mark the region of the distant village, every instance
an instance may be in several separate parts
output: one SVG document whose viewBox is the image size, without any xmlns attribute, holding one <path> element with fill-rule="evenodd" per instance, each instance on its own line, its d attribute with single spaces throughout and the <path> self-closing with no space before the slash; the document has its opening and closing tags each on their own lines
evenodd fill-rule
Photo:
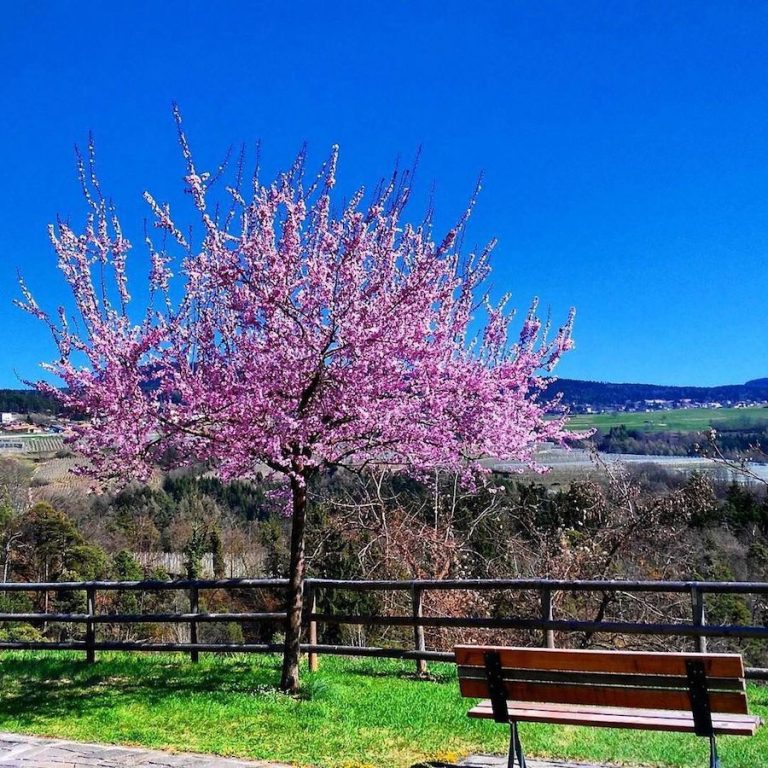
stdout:
<svg viewBox="0 0 768 768">
<path fill-rule="evenodd" d="M 592 414 L 616 412 L 636 413 L 674 410 L 679 409 L 704 409 L 737 408 L 768 407 L 768 399 L 760 398 L 746 398 L 735 400 L 727 399 L 707 400 L 697 400 L 692 398 L 676 399 L 667 399 L 653 398 L 630 401 L 620 404 L 574 403 L 566 406 L 571 414 Z"/>
<path fill-rule="evenodd" d="M 10 412 L 0 412 L 0 454 L 7 453 L 33 453 L 59 451 L 63 449 L 65 439 L 73 434 L 71 421 L 63 416 L 35 415 Z"/>
<path fill-rule="evenodd" d="M 573 414 L 628 413 L 645 413 L 678 409 L 704 409 L 768 407 L 768 378 L 746 384 L 711 388 L 658 387 L 650 385 L 617 384 L 560 379 L 553 382 L 545 395 L 553 396 L 559 392 L 563 395 L 561 408 Z M 33 410 L 39 403 L 23 400 L 14 404 L 19 408 L 27 408 L 27 413 L 9 410 L 0 412 L 0 455 L 12 453 L 48 453 L 66 450 L 65 440 L 74 434 L 72 420 L 51 408 L 42 413 Z M 21 393 L 34 398 L 36 393 Z"/>
<path fill-rule="evenodd" d="M 708 387 L 599 382 L 561 378 L 553 381 L 546 389 L 545 396 L 552 397 L 562 394 L 562 403 L 572 414 L 591 414 L 611 412 L 648 412 L 678 409 L 705 409 L 763 407 L 768 406 L 768 378 L 754 380 L 743 384 Z"/>
</svg>

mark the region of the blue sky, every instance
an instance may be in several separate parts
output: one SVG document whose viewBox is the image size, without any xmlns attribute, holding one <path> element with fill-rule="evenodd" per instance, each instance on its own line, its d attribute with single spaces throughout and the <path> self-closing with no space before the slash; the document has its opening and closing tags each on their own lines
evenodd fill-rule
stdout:
<svg viewBox="0 0 768 768">
<path fill-rule="evenodd" d="M 333 143 L 341 144 L 340 179 L 344 189 L 373 183 L 422 146 L 419 180 L 423 200 L 433 187 L 438 220 L 446 225 L 460 213 L 481 170 L 486 179 L 467 243 L 499 237 L 492 280 L 497 291 L 509 290 L 521 311 L 535 294 L 557 322 L 576 306 L 576 347 L 557 368 L 561 376 L 601 380 L 689 384 L 736 383 L 768 374 L 768 6 L 754 2 L 428 2 L 420 0 L 379 2 L 26 2 L 8 1 L 0 25 L 0 157 L 3 182 L 0 186 L 0 388 L 40 377 L 38 363 L 55 355 L 45 327 L 12 306 L 19 269 L 43 305 L 53 308 L 67 297 L 45 230 L 58 214 L 79 223 L 83 213 L 71 148 L 95 132 L 101 180 L 137 245 L 133 275 L 141 281 L 143 189 L 162 199 L 178 197 L 182 173 L 169 104 L 179 102 L 199 165 L 213 167 L 229 145 L 261 139 L 266 172 L 286 166 L 306 140 L 312 163 L 320 164 Z"/>
</svg>

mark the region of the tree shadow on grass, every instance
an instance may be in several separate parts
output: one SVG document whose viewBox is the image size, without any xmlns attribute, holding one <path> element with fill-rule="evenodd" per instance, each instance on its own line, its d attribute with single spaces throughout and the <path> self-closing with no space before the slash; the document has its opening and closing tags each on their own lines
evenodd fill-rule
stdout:
<svg viewBox="0 0 768 768">
<path fill-rule="evenodd" d="M 430 671 L 423 675 L 417 673 L 412 670 L 381 667 L 366 661 L 347 667 L 343 674 L 353 676 L 362 676 L 368 678 L 383 678 L 413 680 L 443 684 L 457 681 L 455 671 L 436 672 Z"/>
<path fill-rule="evenodd" d="M 749 693 L 749 698 L 750 704 L 754 704 L 759 706 L 768 707 L 768 683 L 762 683 L 758 686 L 750 686 Z"/>
<path fill-rule="evenodd" d="M 88 716 L 134 702 L 140 702 L 142 706 L 161 711 L 164 704 L 182 697 L 208 697 L 240 695 L 272 701 L 283 694 L 278 693 L 279 668 L 266 665 L 254 667 L 246 663 L 206 664 L 198 667 L 182 661 L 167 664 L 156 662 L 139 666 L 134 659 L 128 663 L 112 660 L 87 666 L 84 661 L 48 660 L 32 663 L 28 660 L 0 660 L 0 724 L 11 721 L 23 727 L 54 720 Z"/>
</svg>

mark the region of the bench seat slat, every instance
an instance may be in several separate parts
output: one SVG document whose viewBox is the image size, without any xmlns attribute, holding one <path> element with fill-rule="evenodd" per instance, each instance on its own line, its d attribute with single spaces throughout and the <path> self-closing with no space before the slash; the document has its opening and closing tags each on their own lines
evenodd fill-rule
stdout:
<svg viewBox="0 0 768 768">
<path fill-rule="evenodd" d="M 697 658 L 697 654 L 681 653 L 657 653 L 626 651 L 603 651 L 556 649 L 502 648 L 495 646 L 459 646 L 455 647 L 456 663 L 460 666 L 475 666 L 484 667 L 484 655 L 486 651 L 499 651 L 502 667 L 583 672 L 607 672 L 686 676 L 686 659 Z M 743 660 L 739 654 L 708 654 L 703 659 L 707 678 L 744 678 Z"/>
<path fill-rule="evenodd" d="M 639 684 L 643 687 L 688 691 L 689 686 L 687 677 L 668 675 L 642 675 L 622 673 L 557 671 L 502 668 L 502 678 L 507 681 L 535 681 L 545 683 L 554 683 L 580 685 L 625 686 L 633 687 Z M 744 681 L 734 678 L 708 678 L 708 687 L 709 691 L 744 691 Z M 484 667 L 458 666 L 458 674 L 461 679 L 486 680 L 486 673 Z"/>
<path fill-rule="evenodd" d="M 507 699 L 518 701 L 541 702 L 553 702 L 569 704 L 596 705 L 612 707 L 631 707 L 641 709 L 659 709 L 684 710 L 690 707 L 690 697 L 688 691 L 678 690 L 649 689 L 642 687 L 625 687 L 569 685 L 529 682 L 505 682 Z M 709 697 L 711 712 L 748 713 L 746 695 L 742 692 L 714 692 Z M 487 682 L 483 680 L 462 678 L 459 683 L 462 695 L 466 697 L 483 698 L 490 695 Z"/>
<path fill-rule="evenodd" d="M 552 703 L 531 704 L 526 702 L 518 702 L 508 701 L 510 707 L 514 706 L 523 708 L 534 709 L 538 711 L 569 712 L 591 714 L 599 714 L 605 711 L 612 714 L 639 715 L 662 719 L 674 719 L 680 716 L 680 711 L 660 709 L 648 709 L 640 710 L 630 707 L 614 707 L 610 708 L 586 705 L 575 705 Z M 745 718 L 760 721 L 759 717 L 748 715 L 728 713 L 721 713 L 716 716 L 718 720 L 725 722 L 742 722 Z M 491 707 L 490 700 L 485 700 L 478 703 L 475 708 Z M 682 710 L 686 714 L 690 714 L 688 710 Z"/>
<path fill-rule="evenodd" d="M 695 732 L 693 718 L 690 711 L 657 710 L 641 711 L 628 709 L 546 705 L 540 708 L 524 702 L 510 701 L 508 704 L 510 720 L 555 724 L 606 727 L 677 732 Z M 753 735 L 762 721 L 758 716 L 733 715 L 713 716 L 713 726 L 716 733 L 731 735 Z M 493 711 L 490 701 L 483 701 L 468 712 L 469 717 L 487 719 L 493 719 Z"/>
</svg>

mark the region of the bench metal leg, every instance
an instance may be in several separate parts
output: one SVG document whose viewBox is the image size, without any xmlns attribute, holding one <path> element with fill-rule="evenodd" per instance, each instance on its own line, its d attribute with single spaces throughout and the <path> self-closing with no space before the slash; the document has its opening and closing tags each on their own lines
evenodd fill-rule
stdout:
<svg viewBox="0 0 768 768">
<path fill-rule="evenodd" d="M 720 763 L 717 751 L 716 740 L 715 734 L 713 733 L 709 736 L 710 744 L 710 768 L 720 768 Z"/>
<path fill-rule="evenodd" d="M 519 736 L 518 729 L 518 725 L 516 721 L 510 721 L 510 727 L 511 731 L 510 736 L 510 741 L 507 768 L 515 768 L 515 761 L 517 760 L 518 768 L 526 768 L 526 762 Z"/>
</svg>

